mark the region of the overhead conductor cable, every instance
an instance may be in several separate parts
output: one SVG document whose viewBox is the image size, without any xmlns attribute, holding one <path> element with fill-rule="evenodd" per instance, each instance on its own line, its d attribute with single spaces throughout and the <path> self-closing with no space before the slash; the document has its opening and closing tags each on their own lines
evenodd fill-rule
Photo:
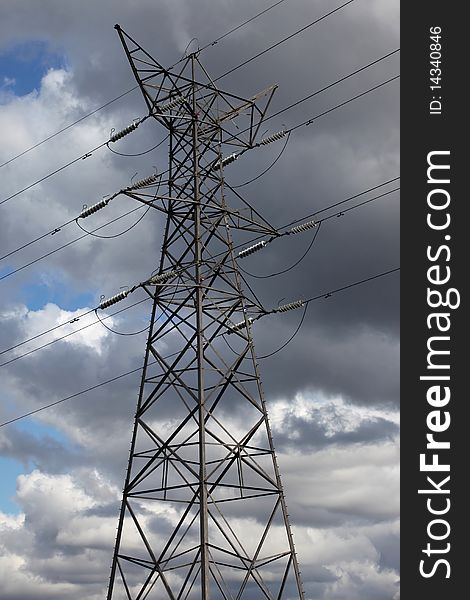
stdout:
<svg viewBox="0 0 470 600">
<path fill-rule="evenodd" d="M 139 284 L 135 285 L 129 289 L 124 290 L 107 299 L 103 299 L 97 307 L 102 310 L 111 306 L 125 299 L 129 294 L 133 293 L 136 289 L 145 285 L 160 285 L 164 283 L 178 274 L 178 271 L 173 270 L 153 276 L 146 281 Z"/>
<path fill-rule="evenodd" d="M 268 240 L 263 240 L 241 250 L 238 254 L 238 258 L 243 258 L 248 256 L 262 249 L 271 242 L 278 237 L 281 237 L 287 235 L 291 235 L 307 231 L 316 227 L 319 225 L 319 222 L 312 220 L 293 227 L 289 230 L 281 234 L 272 237 Z"/>
</svg>

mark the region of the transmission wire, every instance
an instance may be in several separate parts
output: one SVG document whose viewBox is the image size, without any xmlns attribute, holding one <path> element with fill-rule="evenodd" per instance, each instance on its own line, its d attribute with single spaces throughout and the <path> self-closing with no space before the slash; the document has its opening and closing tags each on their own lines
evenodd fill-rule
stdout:
<svg viewBox="0 0 470 600">
<path fill-rule="evenodd" d="M 29 351 L 15 357 L 14 358 L 0 364 L 0 368 L 23 358 L 53 344 L 92 326 L 97 325 L 99 321 L 94 321 L 75 330 L 42 345 Z M 101 321 L 108 319 L 116 315 L 126 311 L 134 307 L 150 300 L 150 298 L 144 298 L 144 299 L 136 302 L 115 312 L 105 316 Z M 3 354 L 28 342 L 49 332 L 44 332 L 17 344 L 11 348 L 2 351 L 0 354 Z M 71 321 L 60 326 L 60 327 L 71 323 Z"/>
<path fill-rule="evenodd" d="M 303 313 L 300 321 L 297 327 L 294 332 L 288 340 L 277 349 L 265 355 L 257 357 L 258 360 L 263 360 L 272 356 L 276 354 L 282 350 L 288 345 L 292 342 L 299 332 L 301 328 L 305 318 L 309 304 L 305 302 Z"/>
<path fill-rule="evenodd" d="M 326 110 L 303 122 L 289 129 L 288 131 L 291 132 L 303 126 L 308 126 L 317 119 L 353 101 L 394 81 L 400 78 L 400 75 L 397 75 L 383 82 L 368 89 L 345 101 L 338 104 L 331 108 Z"/>
<path fill-rule="evenodd" d="M 5 279 L 34 264 L 63 249 L 69 246 L 93 233 L 135 212 L 143 209 L 145 205 L 142 204 L 135 208 L 107 222 L 102 225 L 97 227 L 89 232 L 76 238 L 35 259 L 17 268 L 10 272 L 0 276 L 0 281 Z"/>
<path fill-rule="evenodd" d="M 237 189 L 245 186 L 250 184 L 259 179 L 263 176 L 274 167 L 277 162 L 279 161 L 287 147 L 289 141 L 290 135 L 290 131 L 286 137 L 285 143 L 280 152 L 273 162 L 263 171 L 259 174 L 253 178 L 241 184 L 230 186 L 233 189 Z"/>
<path fill-rule="evenodd" d="M 136 90 L 139 89 L 139 85 L 136 85 L 97 108 L 52 134 L 8 160 L 0 165 L 0 168 L 7 165 L 12 162 L 62 133 L 105 108 L 127 95 Z M 279 1 L 227 32 L 212 42 L 207 44 L 198 51 L 201 52 L 211 46 L 213 46 L 226 37 L 270 10 L 286 0 L 279 0 Z"/>
<path fill-rule="evenodd" d="M 288 227 L 298 222 L 303 221 L 319 213 L 327 210 L 332 207 L 335 207 L 345 202 L 376 189 L 391 182 L 395 181 L 400 178 L 398 177 L 377 186 L 371 188 L 342 201 L 335 203 L 329 207 L 327 207 L 300 219 L 293 221 L 286 226 L 279 228 L 281 229 Z M 0 351 L 0 355 L 10 351 L 20 346 L 52 331 L 58 328 L 66 325 L 70 323 L 70 321 L 66 321 L 51 329 L 43 332 L 25 340 L 9 348 Z M 373 201 L 400 189 L 398 188 L 393 189 L 371 199 L 369 199 L 359 204 L 344 210 L 343 213 Z M 130 213 L 141 209 L 144 206 L 140 206 L 115 219 L 117 220 Z M 245 243 L 234 246 L 234 250 L 245 245 Z M 90 313 L 85 313 L 76 318 L 77 320 Z M 72 243 L 87 236 L 82 236 L 69 243 Z M 251 288 L 242 275 L 243 280 L 251 291 Z M 110 222 L 97 228 L 95 231 L 111 223 Z M 259 236 L 251 241 L 254 241 L 264 236 Z M 327 217 L 322 220 L 326 220 L 331 217 Z M 88 312 L 92 312 L 95 309 L 93 309 Z M 337 214 L 330 216 L 336 216 Z"/>
<path fill-rule="evenodd" d="M 133 336 L 138 335 L 148 330 L 150 326 L 150 325 L 147 326 L 143 329 L 136 332 L 120 332 L 111 328 L 105 324 L 101 318 L 99 316 L 97 310 L 99 309 L 95 309 L 95 311 L 94 311 L 99 323 L 109 331 L 114 334 L 122 336 Z M 147 300 L 149 299 L 144 299 Z"/>
<path fill-rule="evenodd" d="M 296 267 L 307 255 L 311 249 L 315 241 L 316 237 L 323 222 L 335 217 L 340 217 L 349 211 L 353 210 L 400 190 L 400 186 L 384 193 L 354 205 L 343 210 L 323 218 L 317 222 L 317 228 L 312 240 L 304 253 L 294 264 L 287 268 L 277 272 L 272 273 L 268 275 L 258 275 L 248 272 L 239 265 L 239 269 L 244 273 L 254 278 L 261 279 L 269 278 L 286 273 Z M 284 237 L 288 232 L 287 232 L 278 237 Z M 306 220 L 309 218 L 307 217 L 301 220 Z"/>
<path fill-rule="evenodd" d="M 147 150 L 141 152 L 135 153 L 123 153 L 112 149 L 109 145 L 110 142 L 107 142 L 107 148 L 113 153 L 120 156 L 127 157 L 139 157 L 147 154 L 155 150 L 162 145 L 165 141 L 169 139 L 169 134 L 163 138 L 163 139 L 154 146 Z"/>
<path fill-rule="evenodd" d="M 128 371 L 110 379 L 85 389 L 81 391 L 39 408 L 9 420 L 0 424 L 0 428 L 30 416 L 74 398 L 82 395 L 88 392 L 108 384 L 124 377 L 142 370 L 143 366 L 135 369 Z M 305 301 L 307 303 L 323 298 L 327 298 L 333 294 L 362 284 L 371 281 L 400 270 L 400 268 L 395 268 L 347 285 L 311 298 Z M 168 356 L 164 357 L 165 360 L 180 353 L 179 351 Z M 157 363 L 157 361 L 152 361 L 149 365 Z"/>
<path fill-rule="evenodd" d="M 246 274 L 254 278 L 259 279 L 265 279 L 277 276 L 288 272 L 292 270 L 301 263 L 308 254 L 313 246 L 315 242 L 321 227 L 321 222 L 319 222 L 317 227 L 307 248 L 301 257 L 292 265 L 282 270 L 266 275 L 259 275 L 253 274 L 247 271 L 239 266 L 240 269 Z"/>
<path fill-rule="evenodd" d="M 257 276 L 249 273 L 239 266 L 239 270 L 250 276 L 260 278 L 268 278 L 291 270 L 301 262 L 313 245 L 317 235 L 321 226 L 321 222 L 316 230 L 312 240 L 303 256 L 293 265 L 283 271 L 266 276 Z M 0 352 L 1 355 L 52 331 L 60 327 L 70 324 L 70 320 L 57 326 L 53 329 L 40 333 L 33 337 L 25 340 L 15 345 Z M 370 199 L 348 208 L 343 211 L 344 213 L 381 198 L 399 189 L 400 188 L 395 189 Z M 241 272 L 240 277 L 253 295 L 259 307 L 262 308 L 262 304 L 258 298 L 250 285 Z M 10 363 L 43 348 L 51 343 L 51 342 L 47 344 L 9 361 L 1 364 L 0 367 Z M 337 213 L 325 218 L 321 221 L 329 220 L 327 219 L 337 216 L 342 213 Z M 145 331 L 145 329 L 140 332 L 132 333 L 128 335 L 136 335 Z M 86 315 L 81 315 L 73 320 L 78 320 Z M 129 306 L 129 308 L 141 303 L 141 301 Z M 112 314 L 117 314 L 127 309 L 123 309 Z M 114 333 L 120 334 L 119 332 L 109 329 Z M 67 337 L 75 332 L 73 332 L 63 337 Z M 173 299 L 177 291 L 176 288 L 173 297 Z M 235 245 L 234 249 L 238 247 Z M 93 309 L 96 313 L 96 309 Z M 92 324 L 98 324 L 96 322 Z M 125 333 L 120 335 L 126 335 Z M 63 338 L 58 338 L 58 340 Z"/>
<path fill-rule="evenodd" d="M 293 33 L 272 45 L 266 49 L 260 52 L 254 56 L 248 59 L 221 75 L 214 79 L 215 82 L 223 78 L 256 59 L 289 40 L 303 32 L 309 28 L 323 20 L 329 16 L 339 11 L 344 8 L 356 0 L 348 0 L 348 1 L 299 29 Z"/>
<path fill-rule="evenodd" d="M 305 301 L 303 314 L 299 323 L 293 334 L 292 334 L 288 340 L 275 350 L 265 355 L 257 357 L 258 360 L 263 360 L 276 354 L 282 350 L 292 342 L 299 332 L 304 321 L 309 303 L 315 300 L 328 298 L 334 294 L 334 293 L 348 289 L 364 283 L 392 273 L 400 270 L 400 268 L 396 268 L 357 282 L 348 285 L 326 293 L 316 296 Z"/>
<path fill-rule="evenodd" d="M 287 131 L 288 134 L 300 127 L 309 124 L 318 118 L 335 110 L 347 104 L 352 101 L 369 93 L 385 85 L 400 77 L 396 76 L 390 79 L 359 94 L 315 116 L 307 121 L 297 125 L 293 127 Z M 231 186 L 226 183 L 227 187 L 234 190 L 237 186 Z M 6 255 L 7 256 L 19 250 L 19 248 Z M 41 239 L 47 235 L 47 234 L 36 239 Z M 26 245 L 33 243 L 38 240 L 34 240 Z M 13 274 L 17 271 L 14 271 L 8 275 Z M 5 277 L 0 277 L 0 282 L 3 278 Z M 287 107 L 285 110 L 290 107 Z"/>
<path fill-rule="evenodd" d="M 86 230 L 83 226 L 82 227 L 77 219 L 75 219 L 77 226 L 86 234 L 96 238 L 103 239 L 113 239 L 122 236 L 130 231 L 140 223 L 147 214 L 152 207 L 148 206 L 144 213 L 130 226 L 126 229 L 120 233 L 106 236 L 107 235 L 102 235 L 96 234 L 91 231 Z"/>
<path fill-rule="evenodd" d="M 0 201 L 0 205 L 2 205 L 8 201 L 14 198 L 49 178 L 65 169 L 81 160 L 84 160 L 92 155 L 96 151 L 101 148 L 105 146 L 107 142 L 102 143 L 86 153 L 72 160 L 46 175 L 25 187 L 7 197 Z"/>
<path fill-rule="evenodd" d="M 280 41 L 254 56 L 214 79 L 215 82 L 252 61 L 288 40 L 294 37 L 320 21 L 343 8 L 356 0 L 347 0 L 349 1 L 340 6 L 293 33 Z M 108 140 L 85 154 L 73 160 L 22 189 L 7 197 L 0 201 L 1 205 L 30 189 L 36 185 L 58 173 L 79 161 L 79 160 L 88 158 L 97 150 L 108 144 Z M 151 116 L 151 112 L 140 120 L 141 123 Z M 355 99 L 354 98 L 340 105 L 341 106 Z M 336 108 L 333 108 L 323 114 L 330 112 Z M 369 92 L 365 92 L 356 97 L 363 95 Z M 291 129 L 291 131 L 300 126 Z M 382 87 L 380 85 L 376 87 Z"/>
</svg>

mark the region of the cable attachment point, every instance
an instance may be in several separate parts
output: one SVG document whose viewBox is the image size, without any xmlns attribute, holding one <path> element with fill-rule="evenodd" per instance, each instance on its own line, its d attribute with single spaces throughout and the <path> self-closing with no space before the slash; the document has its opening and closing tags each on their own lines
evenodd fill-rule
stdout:
<svg viewBox="0 0 470 600">
<path fill-rule="evenodd" d="M 111 136 L 108 143 L 111 142 L 115 142 L 129 134 L 137 129 L 138 126 L 140 125 L 141 121 L 140 119 L 135 119 L 133 123 L 128 126 L 120 131 L 112 135 Z"/>
<path fill-rule="evenodd" d="M 287 130 L 282 130 L 267 137 L 263 139 L 259 142 L 259 145 L 266 145 L 283 138 L 287 134 Z"/>
<path fill-rule="evenodd" d="M 78 219 L 87 217 L 106 207 L 112 198 L 113 197 L 108 197 L 93 205 L 89 207 L 88 208 L 85 204 L 82 211 L 77 218 Z"/>
<path fill-rule="evenodd" d="M 148 279 L 145 283 L 145 284 L 154 285 L 160 285 L 167 282 L 178 274 L 178 272 L 174 270 L 170 271 L 155 275 Z"/>
<path fill-rule="evenodd" d="M 126 188 L 128 191 L 131 190 L 139 189 L 150 185 L 154 183 L 158 180 L 159 176 L 157 173 L 154 174 L 144 179 L 138 181 L 127 188 Z"/>
<path fill-rule="evenodd" d="M 155 172 L 155 174 L 141 180 L 139 180 L 135 183 L 130 186 L 130 189 L 139 189 L 150 185 L 156 182 L 159 176 Z"/>
<path fill-rule="evenodd" d="M 167 103 L 157 107 L 160 112 L 166 112 L 173 109 L 177 107 L 185 102 L 185 99 L 181 96 L 177 96 L 176 98 Z"/>
<path fill-rule="evenodd" d="M 227 332 L 227 335 L 229 335 L 243 329 L 247 327 L 247 324 L 250 325 L 253 323 L 254 319 L 250 317 L 246 320 L 244 320 L 234 325 L 231 325 Z"/>
<path fill-rule="evenodd" d="M 315 227 L 317 227 L 318 223 L 316 221 L 312 220 L 307 222 L 306 222 L 297 226 L 293 227 L 289 230 L 288 235 L 293 234 L 295 234 L 306 231 Z"/>
<path fill-rule="evenodd" d="M 130 292 L 130 290 L 123 290 L 123 291 L 111 297 L 106 300 L 102 299 L 105 297 L 101 296 L 102 300 L 98 306 L 98 308 L 103 310 L 121 301 L 127 297 Z"/>
<path fill-rule="evenodd" d="M 232 163 L 238 159 L 239 158 L 239 154 L 235 153 L 233 153 L 228 156 L 220 160 L 213 166 L 213 170 L 220 169 Z"/>
<path fill-rule="evenodd" d="M 279 306 L 278 308 L 273 311 L 274 312 L 281 312 L 279 313 L 285 312 L 303 307 L 306 301 L 300 300 L 294 302 Z"/>
<path fill-rule="evenodd" d="M 267 244 L 267 242 L 263 240 L 251 246 L 241 250 L 238 254 L 238 258 L 243 258 L 252 254 L 264 248 Z"/>
</svg>

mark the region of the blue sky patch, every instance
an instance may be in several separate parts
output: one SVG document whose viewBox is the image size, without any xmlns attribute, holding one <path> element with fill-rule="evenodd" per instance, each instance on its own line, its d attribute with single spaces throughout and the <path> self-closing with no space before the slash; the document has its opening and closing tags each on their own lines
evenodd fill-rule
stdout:
<svg viewBox="0 0 470 600">
<path fill-rule="evenodd" d="M 7 274 L 13 271 L 14 267 L 6 265 L 7 266 L 0 266 L 0 277 L 2 277 Z"/>
<path fill-rule="evenodd" d="M 46 282 L 42 283 L 28 284 L 22 288 L 22 300 L 30 310 L 36 311 L 42 308 L 48 303 L 54 303 L 64 310 L 73 311 L 87 306 L 92 307 L 96 304 L 94 294 L 89 292 L 83 292 L 77 293 L 62 282 L 57 281 L 54 277 L 53 285 Z"/>
<path fill-rule="evenodd" d="M 19 506 L 14 502 L 13 498 L 16 492 L 16 477 L 26 471 L 20 462 L 13 459 L 0 457 L 0 471 L 2 474 L 2 484 L 0 487 L 0 511 L 11 514 L 18 514 L 20 511 Z"/>
<path fill-rule="evenodd" d="M 31 434 L 39 438 L 47 436 L 55 440 L 71 451 L 74 451 L 74 446 L 66 435 L 54 427 L 53 426 L 42 423 L 30 418 L 17 423 L 16 425 L 17 429 Z"/>
<path fill-rule="evenodd" d="M 40 88 L 41 80 L 50 68 L 56 69 L 65 67 L 65 56 L 56 51 L 51 49 L 48 43 L 44 41 L 32 41 L 30 42 L 22 43 L 0 53 L 0 88 L 8 89 L 17 96 L 22 96 Z"/>
<path fill-rule="evenodd" d="M 41 458 L 37 456 L 38 462 L 35 458 L 35 443 L 39 447 L 43 444 L 52 451 L 67 455 L 73 459 L 81 449 L 75 444 L 61 431 L 50 425 L 39 422 L 30 418 L 16 424 L 15 427 L 18 432 L 23 432 L 29 435 L 30 453 L 29 457 L 25 453 L 24 461 L 9 457 L 0 457 L 0 471 L 2 475 L 2 484 L 0 488 L 0 511 L 10 514 L 19 514 L 20 506 L 15 502 L 16 484 L 17 477 L 22 474 L 28 474 L 41 463 Z M 48 460 L 44 456 L 42 460 Z M 17 443 L 20 438 L 16 437 Z"/>
</svg>

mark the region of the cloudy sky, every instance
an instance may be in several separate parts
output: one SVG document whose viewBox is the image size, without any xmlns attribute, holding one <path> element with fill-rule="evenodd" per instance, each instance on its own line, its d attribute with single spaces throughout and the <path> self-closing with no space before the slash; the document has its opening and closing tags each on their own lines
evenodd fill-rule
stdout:
<svg viewBox="0 0 470 600">
<path fill-rule="evenodd" d="M 307 596 L 311 600 L 386 600 L 398 597 L 398 276 L 393 274 L 310 303 L 302 329 L 285 350 L 259 361 Z M 146 112 L 142 97 L 134 91 L 13 162 L 13 157 L 133 87 L 135 83 L 113 26 L 117 22 L 164 65 L 176 63 L 189 44 L 203 46 L 272 4 L 266 0 L 81 0 L 19 0 L 0 7 L 0 202 L 107 140 L 111 128 L 121 129 Z M 138 385 L 137 373 L 0 428 L 0 596 L 5 600 L 67 599 L 98 600 L 105 595 Z M 97 306 L 101 295 L 109 296 L 147 277 L 158 263 L 162 231 L 162 217 L 152 211 L 124 235 L 102 239 L 83 234 L 74 223 L 0 260 L 0 359 L 2 374 L 1 423 L 142 366 L 146 334 L 121 337 L 94 323 L 94 315 L 24 342 Z M 274 168 L 240 191 L 277 228 L 398 177 L 398 81 L 394 81 L 296 130 Z M 398 0 L 356 0 L 346 7 L 220 80 L 223 89 L 248 97 L 273 83 L 279 84 L 270 110 L 272 114 L 398 48 Z M 398 266 L 398 193 L 394 192 L 324 222 L 309 253 L 296 268 L 274 278 L 247 278 L 265 307 L 316 296 Z M 0 205 L 0 257 L 74 219 L 87 206 L 128 185 L 135 172 L 140 179 L 166 166 L 166 146 L 137 157 L 118 156 L 104 148 Z M 329 0 L 285 0 L 273 9 L 200 53 L 208 72 L 218 76 L 343 3 Z M 399 60 L 396 54 L 265 123 L 266 135 L 305 121 L 398 74 Z M 287 268 L 301 258 L 312 238 L 311 232 L 274 243 L 242 264 L 253 275 L 263 276 Z M 295 312 L 259 320 L 253 328 L 258 356 L 278 349 L 296 330 L 301 314 Z M 241 184 L 267 169 L 280 153 L 282 140 L 237 162 L 225 175 L 231 185 Z M 147 122 L 115 147 L 124 154 L 140 153 L 155 146 L 165 136 L 157 123 Z M 150 306 L 147 301 L 107 320 L 119 332 L 136 332 L 146 327 Z M 136 208 L 132 200 L 121 198 L 92 219 L 95 228 Z M 320 214 L 327 216 L 398 187 L 395 181 Z M 110 237 L 125 231 L 144 213 L 136 211 L 97 232 Z M 137 292 L 117 310 L 145 298 Z M 32 261 L 70 242 L 68 246 L 26 267 Z M 84 328 L 56 343 L 52 340 Z"/>
</svg>

